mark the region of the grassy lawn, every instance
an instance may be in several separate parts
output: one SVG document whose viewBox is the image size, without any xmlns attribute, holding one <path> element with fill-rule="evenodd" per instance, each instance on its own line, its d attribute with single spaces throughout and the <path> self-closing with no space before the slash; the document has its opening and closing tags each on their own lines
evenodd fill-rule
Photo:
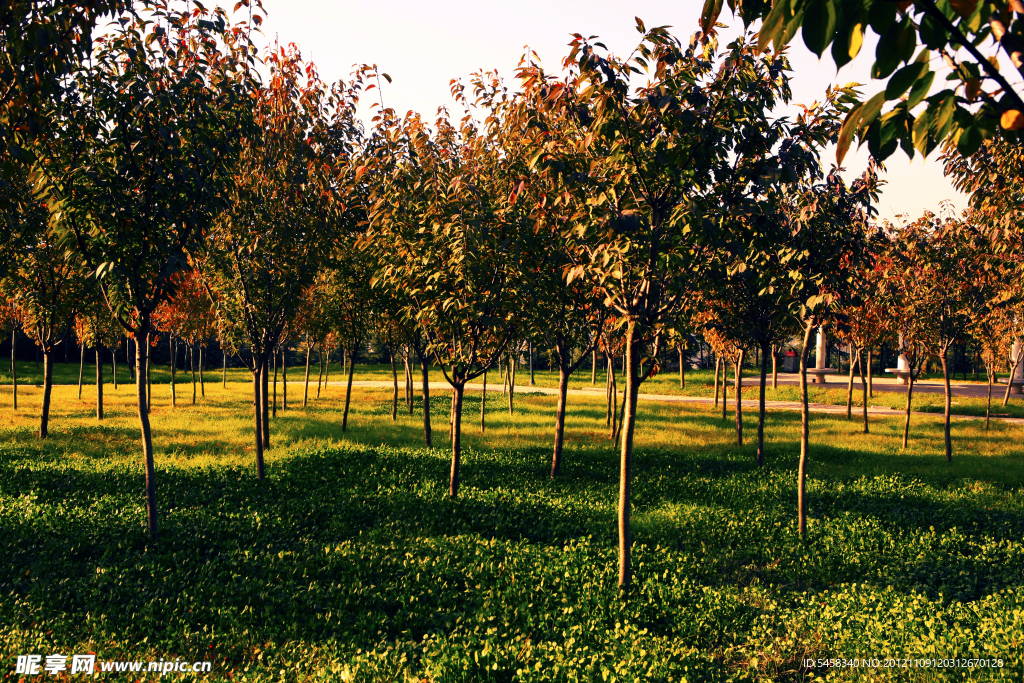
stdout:
<svg viewBox="0 0 1024 683">
<path fill-rule="evenodd" d="M 665 372 L 645 382 L 642 387 L 642 392 L 656 394 L 714 397 L 714 370 L 689 370 L 686 376 L 686 387 L 679 389 L 678 372 Z M 835 405 L 846 405 L 846 377 L 833 377 L 827 387 L 809 386 L 810 402 Z M 995 385 L 993 392 L 993 415 L 1020 418 L 1024 418 L 1024 401 L 1015 395 L 1006 407 L 1001 405 L 1005 386 Z M 390 365 L 357 363 L 354 380 L 393 381 Z M 982 398 L 954 397 L 953 414 L 984 417 L 986 402 Z M 877 390 L 868 405 L 901 411 L 905 410 L 905 394 Z M 603 392 L 605 374 L 598 371 L 596 383 L 592 384 L 589 362 L 571 377 L 570 389 L 596 388 Z M 943 413 L 943 399 L 941 394 L 914 393 L 913 411 Z M 798 385 L 781 384 L 775 389 L 770 388 L 770 377 L 765 399 L 772 401 L 800 401 Z M 78 384 L 78 364 L 57 362 L 54 367 L 54 384 Z M 32 362 L 18 361 L 19 384 L 38 384 L 42 382 L 42 367 Z M 151 381 L 162 395 L 167 393 L 171 369 L 166 365 L 153 365 L 150 371 Z M 535 386 L 553 388 L 558 384 L 557 372 L 537 369 L 534 374 Z M 245 368 L 229 368 L 226 373 L 226 383 L 251 383 L 251 374 Z M 178 369 L 176 377 L 180 395 L 191 396 L 191 373 Z M 203 375 L 207 387 L 221 384 L 225 376 L 220 368 L 207 368 Z M 529 369 L 518 368 L 516 376 L 517 392 L 529 391 Z M 324 378 L 332 383 L 346 380 L 339 363 L 334 362 Z M 305 366 L 289 366 L 288 373 L 290 383 L 303 380 Z M 87 362 L 83 375 L 83 385 L 95 385 L 95 366 Z M 488 385 L 499 391 L 503 382 L 496 370 L 488 374 Z M 0 386 L 12 383 L 8 365 L 0 366 Z M 119 383 L 131 382 L 127 366 L 118 364 Z M 861 406 L 859 378 L 855 383 L 853 406 Z M 311 366 L 311 385 L 315 387 L 318 369 L 315 356 Z M 431 375 L 432 381 L 444 382 L 444 378 L 439 369 L 433 368 Z M 757 396 L 757 387 L 744 387 L 745 396 L 752 399 Z M 105 382 L 110 383 L 112 379 L 108 357 L 104 372 Z M 757 378 L 757 371 L 752 367 L 745 370 L 744 378 Z M 399 363 L 398 374 L 400 384 L 404 383 L 404 371 Z M 414 382 L 419 386 L 419 370 L 415 367 Z M 620 376 L 618 385 L 620 392 L 624 386 Z M 733 388 L 730 374 L 729 396 Z"/>
<path fill-rule="evenodd" d="M 447 396 L 434 400 L 435 450 L 423 449 L 420 410 L 391 422 L 388 390 L 356 389 L 348 433 L 340 434 L 342 386 L 330 386 L 306 410 L 294 406 L 274 420 L 267 481 L 255 481 L 248 385 L 212 382 L 196 407 L 188 387 L 172 410 L 166 386 L 152 388 L 162 540 L 147 541 L 133 387 L 107 388 L 109 420 L 95 422 L 91 390 L 55 387 L 51 438 L 42 444 L 32 437 L 40 390 L 26 386 L 17 415 L 0 393 L 0 653 L 12 673 L 16 654 L 97 653 L 99 660 L 213 660 L 208 680 L 522 681 L 848 681 L 1021 680 L 1024 675 L 1024 464 L 1020 427 L 956 424 L 954 463 L 943 461 L 940 418 L 915 420 L 908 451 L 899 449 L 900 419 L 873 419 L 871 435 L 858 434 L 857 423 L 813 415 L 810 477 L 810 540 L 802 544 L 795 534 L 795 470 L 798 454 L 799 414 L 770 415 L 765 469 L 755 467 L 753 446 L 736 447 L 732 428 L 705 405 L 643 404 L 638 425 L 634 501 L 636 592 L 625 602 L 616 597 L 615 505 L 619 462 L 605 432 L 603 396 L 570 398 L 564 475 L 555 483 L 548 479 L 554 397 L 523 393 L 512 417 L 498 394 L 489 395 L 486 433 L 479 434 L 479 395 L 467 395 L 463 487 L 458 501 L 447 500 Z M 831 658 L 1003 658 L 1003 669 L 863 668 L 808 672 L 802 659 Z M 756 424 L 746 420 L 747 443 L 754 441 Z"/>
</svg>

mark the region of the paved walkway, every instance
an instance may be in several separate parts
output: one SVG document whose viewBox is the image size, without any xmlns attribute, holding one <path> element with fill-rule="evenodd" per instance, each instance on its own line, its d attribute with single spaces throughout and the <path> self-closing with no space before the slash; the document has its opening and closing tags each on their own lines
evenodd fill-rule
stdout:
<svg viewBox="0 0 1024 683">
<path fill-rule="evenodd" d="M 640 401 L 713 405 L 715 399 L 708 397 L 701 397 L 659 394 L 639 394 Z M 812 403 L 808 406 L 811 412 L 833 414 L 845 416 L 846 406 Z M 766 410 L 800 411 L 801 405 L 796 401 L 766 401 Z M 546 395 L 557 395 L 557 388 L 532 386 L 517 386 L 517 394 L 539 393 Z M 896 410 L 886 407 L 868 407 L 869 416 L 900 417 L 906 414 L 901 410 Z M 743 392 L 742 404 L 744 411 L 757 411 L 759 402 L 756 392 Z M 393 388 L 393 381 L 353 381 L 353 386 L 371 388 Z M 579 396 L 604 396 L 604 389 L 597 387 L 582 389 L 570 389 L 567 394 Z M 444 381 L 431 381 L 429 385 L 432 392 L 450 392 L 451 386 Z M 995 417 L 991 418 L 1011 424 L 1024 425 L 1024 418 Z M 952 414 L 952 420 L 984 420 L 984 416 L 971 416 Z M 911 411 L 914 417 L 941 417 L 941 413 Z M 466 389 L 470 391 L 482 391 L 482 384 L 467 384 Z M 735 405 L 735 399 L 730 385 L 729 400 L 729 410 Z M 862 408 L 855 406 L 853 410 L 854 420 L 862 415 Z M 894 385 L 891 390 L 904 390 L 905 387 Z M 874 389 L 879 390 L 880 386 L 876 377 Z M 501 393 L 500 389 L 491 389 L 492 393 Z M 418 382 L 413 385 L 418 392 L 420 385 Z M 332 385 L 343 385 L 343 382 L 331 382 Z M 915 394 L 919 384 L 915 382 Z M 784 377 L 780 374 L 780 383 Z M 744 387 L 749 386 L 745 380 Z"/>
<path fill-rule="evenodd" d="M 985 399 L 989 388 L 985 383 L 964 382 L 951 380 L 951 392 L 955 396 Z M 874 377 L 872 381 L 872 391 L 894 392 L 904 394 L 908 391 L 906 385 L 897 384 L 896 379 L 892 377 Z M 944 385 L 942 380 L 929 379 L 914 381 L 914 393 L 944 394 Z M 826 387 L 846 389 L 849 375 L 829 375 Z M 795 373 L 779 373 L 778 378 L 779 384 L 799 385 L 799 375 Z M 994 384 L 993 389 L 993 403 L 997 398 L 1000 402 L 1005 392 L 1005 384 Z M 743 386 L 759 386 L 759 377 L 744 377 Z M 861 386 L 859 375 L 854 378 L 855 393 L 859 391 Z M 810 384 L 810 386 L 818 387 L 824 385 Z M 771 383 L 770 373 L 767 381 Z"/>
</svg>

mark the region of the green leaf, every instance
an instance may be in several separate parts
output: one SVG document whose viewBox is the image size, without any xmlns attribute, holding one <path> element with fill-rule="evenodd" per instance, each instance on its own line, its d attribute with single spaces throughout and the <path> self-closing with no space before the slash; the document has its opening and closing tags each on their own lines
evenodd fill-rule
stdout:
<svg viewBox="0 0 1024 683">
<path fill-rule="evenodd" d="M 871 4 L 869 11 L 869 20 L 871 28 L 880 36 L 884 36 L 889 30 L 895 21 L 896 17 L 896 2 L 876 1 Z"/>
<path fill-rule="evenodd" d="M 945 29 L 940 25 L 939 21 L 926 13 L 921 19 L 920 28 L 920 36 L 923 43 L 930 49 L 938 49 L 946 45 L 949 36 Z"/>
<path fill-rule="evenodd" d="M 853 136 L 857 130 L 864 104 L 861 104 L 851 109 L 843 123 L 838 134 L 837 149 L 837 164 L 841 165 L 843 160 L 849 149 Z"/>
<path fill-rule="evenodd" d="M 758 50 L 762 52 L 766 51 L 769 44 L 774 42 L 778 43 L 777 38 L 785 25 L 788 18 L 788 14 L 789 2 L 776 2 L 772 9 L 765 18 L 758 34 Z M 781 47 L 777 43 L 776 48 Z"/>
<path fill-rule="evenodd" d="M 960 154 L 966 157 L 972 156 L 979 149 L 983 139 L 982 132 L 976 127 L 972 125 L 963 129 L 957 142 L 957 148 Z"/>
<path fill-rule="evenodd" d="M 837 20 L 836 10 L 831 0 L 812 0 L 807 6 L 802 34 L 805 45 L 820 58 L 825 49 L 832 40 L 835 33 Z"/>
<path fill-rule="evenodd" d="M 700 23 L 701 28 L 704 33 L 708 33 L 717 21 L 722 9 L 723 4 L 723 0 L 705 0 L 701 16 Z M 637 18 L 637 28 L 643 33 L 643 24 Z"/>
<path fill-rule="evenodd" d="M 923 100 L 927 95 L 932 85 L 936 73 L 930 71 L 925 74 L 916 82 L 911 90 L 906 103 L 908 110 L 913 108 Z"/>
<path fill-rule="evenodd" d="M 929 68 L 926 63 L 915 62 L 898 70 L 890 78 L 885 91 L 885 96 L 887 100 L 899 99 L 911 86 Z"/>
</svg>

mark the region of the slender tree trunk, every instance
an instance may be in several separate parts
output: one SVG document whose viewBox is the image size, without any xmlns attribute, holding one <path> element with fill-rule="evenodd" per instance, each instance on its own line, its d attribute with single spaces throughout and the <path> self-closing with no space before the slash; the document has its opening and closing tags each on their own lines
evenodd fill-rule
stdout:
<svg viewBox="0 0 1024 683">
<path fill-rule="evenodd" d="M 806 475 L 809 452 L 809 412 L 807 378 L 807 362 L 811 333 L 816 326 L 806 320 L 805 325 L 804 338 L 800 358 L 801 422 L 801 446 L 798 473 L 798 532 L 801 540 L 806 540 L 807 520 Z"/>
<path fill-rule="evenodd" d="M 101 347 L 97 345 L 95 348 L 96 362 L 96 418 L 100 421 L 104 420 L 103 399 L 103 366 L 101 354 Z"/>
<path fill-rule="evenodd" d="M 197 393 L 197 388 L 195 368 L 195 358 L 194 345 L 190 343 L 188 346 L 188 350 L 192 387 L 192 405 L 196 405 Z"/>
<path fill-rule="evenodd" d="M 952 462 L 952 449 L 950 420 L 951 412 L 951 396 L 950 373 L 947 360 L 948 352 L 948 347 L 944 346 L 941 350 L 940 362 L 942 367 L 943 372 L 945 393 L 944 410 L 944 441 L 946 461 Z M 955 356 L 955 346 L 954 348 L 954 358 Z"/>
<path fill-rule="evenodd" d="M 80 401 L 82 394 L 83 383 L 84 367 L 84 352 L 85 344 L 83 340 L 80 345 L 80 369 L 78 383 L 78 397 Z"/>
<path fill-rule="evenodd" d="M 256 453 L 256 471 L 258 480 L 263 480 L 265 477 L 265 473 L 263 453 L 263 409 L 260 395 L 262 382 L 260 378 L 262 367 L 255 364 L 254 358 L 254 369 L 252 372 L 253 386 L 254 426 L 254 438 Z"/>
<path fill-rule="evenodd" d="M 159 532 L 154 455 L 149 417 L 149 318 L 144 316 L 135 335 L 135 373 L 137 378 L 136 387 L 137 402 L 142 444 L 145 475 L 145 489 L 148 531 L 152 540 L 157 541 L 159 537 Z"/>
<path fill-rule="evenodd" d="M 430 415 L 429 373 L 429 365 L 428 361 L 422 354 L 418 354 L 419 358 L 422 380 L 423 412 L 423 420 L 425 444 L 428 448 L 432 447 Z"/>
<path fill-rule="evenodd" d="M 414 411 L 413 402 L 412 373 L 410 358 L 411 350 L 406 347 L 406 351 L 403 355 L 403 360 L 405 371 L 405 388 L 406 402 L 409 416 L 412 416 Z"/>
<path fill-rule="evenodd" d="M 16 329 L 12 329 L 11 367 L 12 377 L 12 389 L 13 409 L 16 413 L 18 409 L 18 390 L 16 359 Z M 81 387 L 81 377 L 78 385 Z M 81 388 L 79 394 L 79 398 L 81 398 Z"/>
<path fill-rule="evenodd" d="M 323 376 L 323 368 L 324 364 L 323 355 L 323 342 L 320 342 L 318 350 L 318 373 L 317 384 L 316 399 L 320 399 L 321 387 L 321 383 Z M 342 354 L 345 354 L 344 350 Z"/>
<path fill-rule="evenodd" d="M 611 368 L 610 382 L 611 398 L 611 432 L 610 437 L 614 443 L 616 436 L 618 432 L 618 405 L 617 382 L 615 372 L 614 361 L 612 361 Z"/>
<path fill-rule="evenodd" d="M 727 407 L 728 399 L 727 395 L 728 379 L 728 366 L 727 357 L 723 356 L 722 363 L 723 368 L 722 373 L 722 394 L 721 417 L 723 421 L 727 419 Z"/>
<path fill-rule="evenodd" d="M 125 341 L 126 343 L 126 364 L 129 370 L 129 379 L 134 382 L 137 381 L 137 377 L 134 371 L 134 364 L 132 361 L 132 350 L 130 337 L 126 335 Z"/>
<path fill-rule="evenodd" d="M 150 371 L 150 357 L 147 351 L 145 355 L 145 367 L 144 365 L 145 375 L 146 403 L 145 404 L 147 413 L 151 410 L 152 400 L 152 385 Z M 148 344 L 148 332 L 147 334 L 147 338 L 142 342 Z M 136 348 L 139 344 L 138 337 L 136 337 Z M 138 355 L 138 350 L 136 350 L 136 354 Z"/>
<path fill-rule="evenodd" d="M 987 403 L 986 410 L 986 416 L 985 429 L 988 430 L 990 425 L 990 419 L 992 398 L 994 377 L 994 363 L 986 363 L 986 367 L 988 378 Z"/>
<path fill-rule="evenodd" d="M 554 479 L 559 475 L 563 452 L 565 417 L 567 394 L 569 379 L 568 364 L 565 358 L 566 352 L 571 353 L 571 348 L 567 351 L 564 345 L 560 345 L 556 350 L 556 356 L 559 367 L 559 378 L 554 447 L 550 477 Z"/>
<path fill-rule="evenodd" d="M 342 428 L 343 433 L 347 427 L 347 419 L 350 406 L 354 369 L 354 356 L 358 345 L 353 345 L 352 349 L 346 349 L 347 366 L 348 372 Z"/>
<path fill-rule="evenodd" d="M 596 386 L 597 364 L 597 349 L 595 343 L 595 347 L 592 351 L 592 373 L 591 382 L 592 386 Z"/>
<path fill-rule="evenodd" d="M 636 406 L 639 386 L 638 369 L 639 354 L 641 341 L 634 321 L 630 321 L 626 331 L 625 355 L 627 362 L 625 373 L 626 377 L 626 385 L 624 393 L 624 426 L 622 433 L 620 464 L 620 478 L 618 510 L 619 554 L 619 590 L 623 596 L 628 595 L 632 584 L 631 541 L 631 483 L 634 433 L 637 414 Z"/>
<path fill-rule="evenodd" d="M 772 370 L 772 388 L 777 390 L 778 384 L 778 371 L 777 369 L 778 353 L 773 346 L 771 350 Z"/>
<path fill-rule="evenodd" d="M 277 415 L 277 404 L 278 396 L 277 398 L 278 376 L 278 354 L 277 349 L 272 350 L 273 366 L 273 382 L 271 408 L 271 413 L 273 418 L 276 419 Z"/>
<path fill-rule="evenodd" d="M 852 420 L 852 402 L 854 375 L 859 359 L 859 350 L 856 361 L 854 358 L 853 351 L 853 345 L 849 343 L 849 376 L 848 385 L 847 408 L 847 420 Z"/>
<path fill-rule="evenodd" d="M 621 432 L 624 422 L 624 415 L 626 407 L 626 388 L 624 384 L 624 389 L 622 399 L 617 416 L 617 420 L 612 440 L 613 442 L 617 442 L 621 434 Z"/>
<path fill-rule="evenodd" d="M 508 405 L 509 415 L 513 416 L 513 405 L 517 363 L 516 354 L 513 354 L 510 359 L 509 367 L 507 373 L 509 387 L 508 398 Z"/>
<path fill-rule="evenodd" d="M 535 386 L 534 368 L 533 359 L 533 353 L 532 340 L 529 344 L 529 362 L 530 382 L 530 386 Z"/>
<path fill-rule="evenodd" d="M 47 349 L 43 349 L 42 353 L 43 359 L 43 397 L 41 414 L 40 418 L 39 439 L 45 439 L 48 435 L 48 426 L 52 384 L 52 369 L 53 361 L 51 353 Z"/>
<path fill-rule="evenodd" d="M 394 355 L 394 347 L 389 347 L 391 366 L 393 377 L 393 385 L 394 389 L 393 394 L 392 417 L 392 421 L 397 421 L 398 397 L 398 389 L 397 370 Z"/>
<path fill-rule="evenodd" d="M 309 372 L 312 346 L 309 344 L 308 335 L 307 336 L 307 355 L 305 369 L 304 392 L 302 405 L 304 408 L 307 406 L 309 381 Z"/>
<path fill-rule="evenodd" d="M 864 433 L 869 434 L 868 409 L 868 405 L 869 393 L 868 386 L 865 375 L 865 364 L 861 362 L 861 353 L 865 350 L 859 349 L 857 359 L 862 386 L 863 402 L 863 417 Z M 870 362 L 867 363 L 868 373 L 870 372 Z"/>
<path fill-rule="evenodd" d="M 1017 357 L 1011 369 L 1007 380 L 1007 384 L 1003 399 L 1002 405 L 1005 407 L 1008 403 L 1014 378 L 1016 375 L 1016 371 L 1021 361 L 1021 357 Z"/>
<path fill-rule="evenodd" d="M 872 380 L 873 374 L 872 370 L 873 368 L 873 347 L 867 347 L 867 364 L 866 362 L 867 377 L 868 397 L 873 399 L 873 384 Z"/>
<path fill-rule="evenodd" d="M 168 341 L 171 358 L 170 359 L 170 369 L 171 373 L 170 386 L 172 407 L 176 407 L 176 388 L 175 384 L 176 372 L 176 354 L 174 345 L 173 336 L 169 334 Z"/>
<path fill-rule="evenodd" d="M 201 395 L 205 399 L 204 365 L 204 352 L 203 345 L 200 345 L 198 350 L 199 352 L 199 379 Z"/>
<path fill-rule="evenodd" d="M 481 409 L 480 416 L 480 426 L 481 434 L 485 433 L 485 420 L 486 402 L 487 380 L 487 372 L 485 371 L 482 377 Z"/>
<path fill-rule="evenodd" d="M 610 426 L 613 413 L 612 402 L 613 404 L 614 369 L 612 359 L 610 355 L 606 354 L 606 426 Z"/>
<path fill-rule="evenodd" d="M 719 394 L 720 392 L 719 379 L 721 363 L 721 359 L 716 355 L 715 364 L 715 375 L 714 379 L 715 391 L 715 399 L 714 406 L 717 408 L 719 404 Z"/>
<path fill-rule="evenodd" d="M 282 412 L 287 412 L 287 391 L 288 387 L 287 372 L 287 349 L 283 348 L 281 352 L 282 382 Z"/>
<path fill-rule="evenodd" d="M 915 378 L 912 365 L 911 368 L 911 372 L 908 379 L 908 385 L 905 415 L 905 423 L 902 443 L 902 447 L 906 449 L 908 445 L 910 421 L 911 419 L 912 393 Z"/>
<path fill-rule="evenodd" d="M 738 446 L 743 446 L 742 405 L 742 366 L 745 353 L 745 349 L 739 349 L 734 369 L 735 391 L 735 412 L 737 443 Z"/>
<path fill-rule="evenodd" d="M 450 475 L 449 497 L 453 499 L 457 497 L 459 486 L 459 472 L 461 456 L 461 416 L 464 396 L 465 380 L 453 374 L 454 383 L 453 388 L 453 426 L 451 443 L 452 449 L 452 457 Z"/>
<path fill-rule="evenodd" d="M 112 369 L 112 381 L 113 387 L 116 391 L 118 385 L 117 384 L 116 361 L 116 346 L 111 349 Z"/>
<path fill-rule="evenodd" d="M 226 388 L 226 381 L 227 359 L 227 353 L 221 348 L 222 356 L 222 362 L 223 366 L 222 371 L 222 388 Z"/>
<path fill-rule="evenodd" d="M 449 440 L 451 444 L 455 437 L 454 431 L 455 423 L 455 389 L 453 386 L 450 398 L 449 425 Z M 455 369 L 453 365 L 452 371 L 454 376 Z"/>
<path fill-rule="evenodd" d="M 684 350 L 683 346 L 679 344 L 678 348 L 679 364 L 679 377 L 680 389 L 685 389 L 685 373 Z"/>
<path fill-rule="evenodd" d="M 761 344 L 761 353 L 758 418 L 757 452 L 756 456 L 758 465 L 763 466 L 765 461 L 764 454 L 764 432 L 766 413 L 766 395 L 767 373 L 767 363 L 771 346 L 767 341 Z M 775 356 L 772 352 L 773 366 Z"/>
<path fill-rule="evenodd" d="M 261 368 L 261 384 L 260 405 L 262 412 L 262 427 L 263 445 L 264 449 L 269 449 L 271 445 L 270 440 L 269 397 L 269 358 L 266 356 L 265 351 L 261 350 L 262 359 Z"/>
</svg>

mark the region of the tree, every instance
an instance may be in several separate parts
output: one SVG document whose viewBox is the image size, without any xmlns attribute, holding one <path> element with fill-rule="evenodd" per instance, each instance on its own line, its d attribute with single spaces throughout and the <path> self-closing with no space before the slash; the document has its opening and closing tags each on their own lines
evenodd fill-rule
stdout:
<svg viewBox="0 0 1024 683">
<path fill-rule="evenodd" d="M 192 404 L 196 403 L 196 388 L 193 352 L 197 344 L 213 335 L 215 320 L 215 316 L 209 294 L 202 282 L 200 273 L 196 269 L 192 268 L 175 274 L 173 292 L 169 298 L 161 302 L 153 313 L 154 329 L 167 333 L 171 352 L 171 385 L 172 405 L 176 405 L 175 375 L 177 364 L 177 353 L 175 339 L 185 342 L 191 360 L 192 376 Z"/>
<path fill-rule="evenodd" d="M 59 134 L 36 140 L 34 177 L 48 198 L 53 223 L 92 271 L 119 324 L 135 338 L 138 410 L 144 459 L 148 530 L 155 540 L 159 536 L 155 472 L 146 382 L 153 311 L 174 292 L 174 275 L 188 266 L 188 254 L 199 250 L 222 201 L 222 190 L 239 132 L 238 112 L 249 98 L 250 43 L 245 25 L 229 27 L 224 11 L 172 10 L 166 3 L 155 4 L 152 21 L 127 13 L 97 47 L 89 69 L 77 71 L 68 98 L 59 104 Z"/>
<path fill-rule="evenodd" d="M 89 345 L 95 350 L 96 380 L 96 412 L 97 420 L 104 420 L 103 387 L 104 380 L 103 375 L 102 350 L 107 347 L 113 352 L 120 344 L 122 330 L 97 290 L 93 290 L 83 299 L 75 317 L 74 326 L 75 334 L 83 353 L 84 363 L 84 348 Z M 81 366 L 79 389 L 81 390 Z"/>
<path fill-rule="evenodd" d="M 831 55 L 838 68 L 857 57 L 868 28 L 879 36 L 872 78 L 887 79 L 886 89 L 849 111 L 838 140 L 837 158 L 841 162 L 856 132 L 876 159 L 885 159 L 900 146 L 911 159 L 916 150 L 926 156 L 945 140 L 969 157 L 984 141 L 1002 134 L 1015 139 L 1024 127 L 1024 91 L 1000 71 L 998 54 L 1001 50 L 1018 72 L 1024 73 L 1024 23 L 1018 17 L 1024 14 L 1024 5 L 1017 0 L 920 0 L 916 2 L 874 2 L 870 0 L 797 0 L 782 2 L 728 0 L 730 8 L 748 23 L 762 18 L 758 46 L 764 50 L 772 43 L 777 50 L 789 43 L 800 29 L 805 46 L 820 57 L 831 44 Z M 951 70 L 947 82 L 952 85 L 929 97 L 936 74 L 930 67 L 933 52 Z M 723 7 L 723 0 L 705 0 L 701 23 L 704 34 L 712 32 Z M 886 101 L 898 101 L 888 112 L 881 112 Z M 923 111 L 912 113 L 921 102 L 927 104 Z"/>
<path fill-rule="evenodd" d="M 68 78 L 90 54 L 92 47 L 92 32 L 98 22 L 105 17 L 118 14 L 134 4 L 125 0 L 92 0 L 85 2 L 70 0 L 9 0 L 0 9 L 0 53 L 5 57 L 0 63 L 0 126 L 0 158 L 5 176 L 13 170 L 13 163 L 27 163 L 31 158 L 25 147 L 30 147 L 33 140 L 51 133 L 48 116 L 52 111 L 51 102 L 61 98 Z"/>
<path fill-rule="evenodd" d="M 872 362 L 872 348 L 884 339 L 889 326 L 887 314 L 877 291 L 884 272 L 875 262 L 875 254 L 869 254 L 866 263 L 855 275 L 856 280 L 852 290 L 853 296 L 845 302 L 839 319 L 843 323 L 836 328 L 837 336 L 847 342 L 850 352 L 850 376 L 847 403 L 847 419 L 851 419 L 854 368 L 859 366 L 863 395 L 863 431 L 869 434 L 868 411 L 869 385 L 865 373 L 870 375 Z M 867 357 L 861 362 L 862 353 Z"/>
<path fill-rule="evenodd" d="M 812 331 L 835 318 L 844 301 L 852 298 L 857 272 L 861 269 L 869 251 L 870 232 L 868 222 L 874 211 L 872 204 L 877 200 L 877 179 L 874 165 L 870 165 L 862 177 L 847 188 L 835 167 L 823 182 L 809 183 L 791 197 L 787 240 L 777 246 L 783 261 L 789 263 L 794 275 L 790 290 L 791 311 L 803 330 L 803 340 L 800 357 L 801 423 L 801 445 L 797 485 L 798 531 L 801 539 L 806 539 L 807 523 L 806 473 L 809 460 L 810 440 L 807 376 L 807 364 Z"/>
<path fill-rule="evenodd" d="M 79 258 L 65 249 L 57 236 L 47 229 L 47 213 L 45 207 L 33 198 L 24 185 L 19 185 L 17 194 L 20 201 L 16 204 L 9 204 L 3 208 L 17 215 L 19 230 L 16 236 L 18 248 L 4 269 L 0 287 L 14 311 L 11 317 L 20 320 L 22 329 L 41 350 L 43 357 L 43 396 L 38 433 L 39 439 L 46 439 L 48 431 L 53 372 L 53 352 L 63 340 L 73 320 L 76 309 L 89 287 Z"/>
<path fill-rule="evenodd" d="M 256 90 L 247 114 L 252 116 L 227 192 L 228 206 L 212 225 L 210 245 L 200 266 L 216 303 L 224 336 L 229 336 L 253 376 L 256 478 L 265 478 L 263 451 L 269 444 L 267 370 L 284 328 L 297 313 L 300 295 L 312 285 L 323 260 L 328 257 L 351 215 L 345 202 L 349 193 L 352 152 L 359 141 L 360 128 L 354 118 L 356 87 L 341 83 L 329 88 L 318 76 L 313 63 L 304 63 L 296 45 L 269 51 L 270 83 Z"/>
<path fill-rule="evenodd" d="M 456 127 L 441 113 L 432 132 L 415 114 L 399 122 L 391 113 L 384 114 L 376 137 L 390 143 L 377 149 L 377 179 L 370 193 L 369 227 L 364 242 L 389 257 L 374 259 L 383 266 L 375 275 L 373 286 L 406 293 L 405 320 L 417 323 L 426 342 L 425 351 L 437 362 L 453 391 L 449 496 L 456 498 L 459 488 L 462 407 L 466 383 L 482 375 L 497 362 L 515 331 L 518 304 L 528 283 L 518 266 L 530 256 L 527 202 L 517 202 L 518 170 L 523 169 L 522 150 L 500 146 L 506 101 L 502 99 L 503 87 L 493 76 L 480 74 L 474 84 L 478 95 L 475 103 L 489 115 L 482 128 L 469 115 Z"/>
<path fill-rule="evenodd" d="M 735 155 L 745 155 L 744 142 L 763 138 L 769 111 L 789 95 L 782 74 L 786 62 L 774 56 L 758 57 L 745 41 L 736 41 L 720 56 L 714 34 L 684 47 L 663 28 L 648 29 L 637 19 L 643 43 L 625 61 L 598 51 L 602 46 L 576 35 L 565 63 L 571 73 L 561 82 L 531 67 L 520 71 L 527 96 L 542 97 L 547 105 L 535 125 L 539 132 L 532 165 L 562 182 L 588 210 L 573 229 L 578 251 L 589 257 L 578 269 L 591 271 L 602 288 L 605 302 L 620 318 L 625 335 L 626 391 L 620 462 L 619 525 L 619 586 L 625 594 L 632 584 L 630 508 L 634 434 L 639 384 L 656 372 L 657 351 L 671 321 L 688 293 L 698 286 L 700 271 L 708 261 L 725 214 L 708 198 L 717 174 L 727 174 Z M 567 129 L 574 124 L 580 132 L 572 136 L 545 136 L 551 117 L 561 117 Z M 762 156 L 762 170 L 780 165 L 777 155 Z M 650 78 L 642 87 L 636 84 L 635 74 Z"/>
</svg>

